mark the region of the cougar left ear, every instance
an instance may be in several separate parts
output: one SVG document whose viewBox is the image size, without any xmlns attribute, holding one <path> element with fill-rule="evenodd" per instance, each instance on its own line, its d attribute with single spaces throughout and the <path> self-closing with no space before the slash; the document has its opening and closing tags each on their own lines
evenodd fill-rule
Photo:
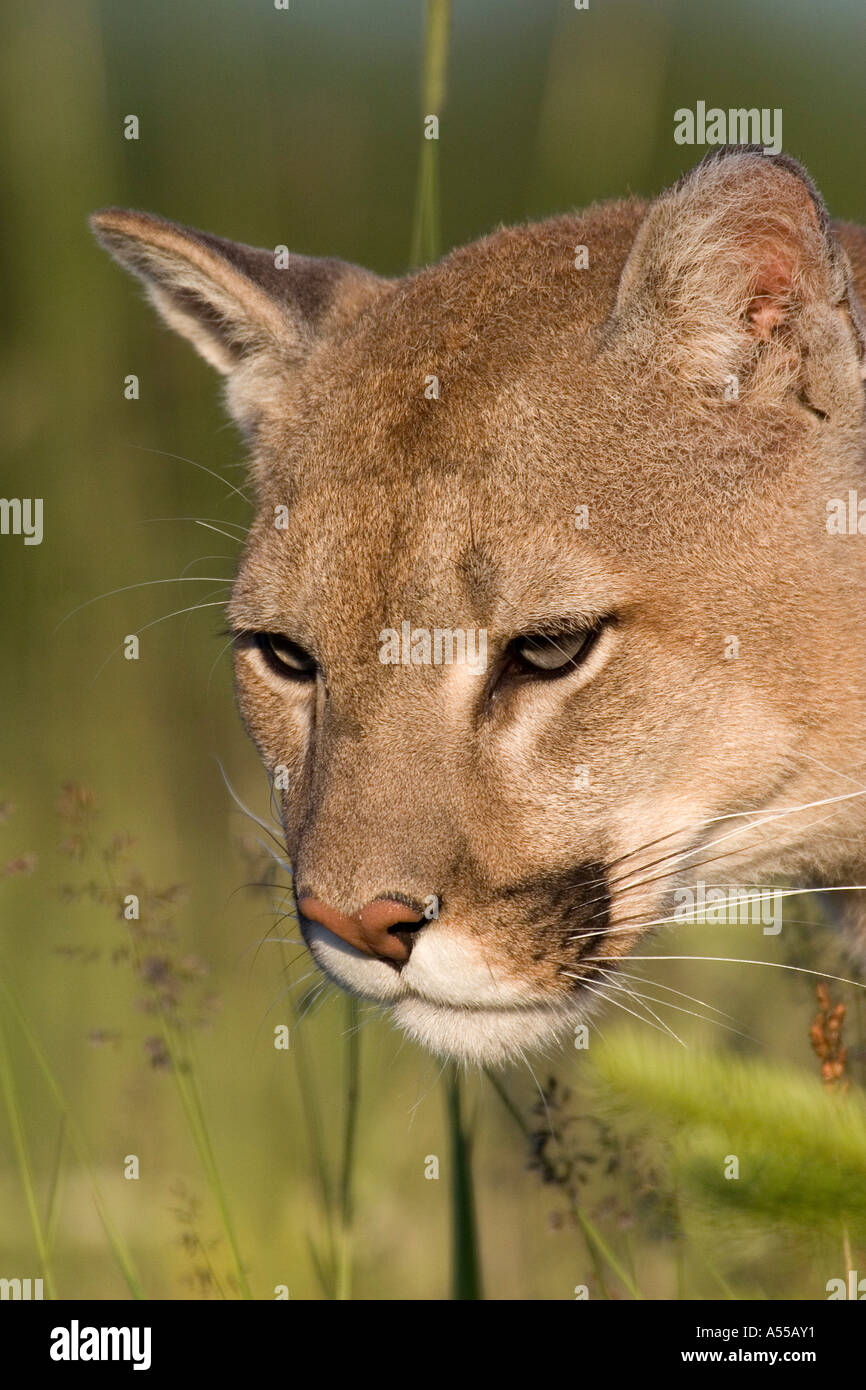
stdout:
<svg viewBox="0 0 866 1390">
<path fill-rule="evenodd" d="M 110 208 L 94 214 L 90 223 L 98 239 L 121 264 L 141 278 L 153 303 L 167 323 L 193 343 L 202 356 L 226 377 L 229 411 L 246 425 L 260 413 L 279 385 L 301 369 L 315 341 L 348 320 L 387 288 L 389 282 L 341 260 L 290 255 L 280 264 L 274 252 L 230 241 L 137 211 Z"/>
<path fill-rule="evenodd" d="M 792 391 L 823 416 L 862 399 L 866 338 L 848 257 L 836 239 L 820 195 L 806 172 L 787 156 L 769 156 L 750 147 L 728 147 L 711 154 L 650 206 L 625 265 L 604 341 L 628 349 L 697 391 L 721 394 L 732 374 L 742 387 L 778 399 Z"/>
</svg>

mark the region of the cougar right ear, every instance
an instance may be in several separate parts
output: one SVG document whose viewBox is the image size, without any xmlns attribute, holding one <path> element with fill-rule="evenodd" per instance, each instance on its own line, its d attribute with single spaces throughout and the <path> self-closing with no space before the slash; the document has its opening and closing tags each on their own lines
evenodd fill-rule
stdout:
<svg viewBox="0 0 866 1390">
<path fill-rule="evenodd" d="M 607 329 L 607 341 L 628 344 L 658 369 L 696 391 L 719 394 L 732 373 L 745 388 L 767 400 L 794 394 L 822 415 L 862 408 L 861 378 L 866 357 L 863 324 L 847 256 L 835 238 L 824 205 L 810 178 L 794 160 L 746 147 L 729 147 L 713 152 L 650 206 L 622 273 L 614 311 Z"/>
<path fill-rule="evenodd" d="M 274 252 L 219 238 L 142 212 L 112 208 L 94 214 L 90 223 L 98 239 L 121 264 L 139 277 L 164 320 L 193 343 L 202 356 L 227 377 L 230 412 L 244 425 L 261 412 L 279 380 L 301 368 L 315 341 L 355 315 L 387 288 L 389 281 L 340 260 L 287 255 L 284 266 Z"/>
</svg>

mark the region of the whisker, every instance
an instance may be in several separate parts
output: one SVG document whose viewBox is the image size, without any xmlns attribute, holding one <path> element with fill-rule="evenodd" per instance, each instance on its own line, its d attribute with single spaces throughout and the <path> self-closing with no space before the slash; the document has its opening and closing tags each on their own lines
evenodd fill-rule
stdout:
<svg viewBox="0 0 866 1390">
<path fill-rule="evenodd" d="M 204 602 L 173 611 L 147 623 L 137 629 L 133 635 L 139 636 L 144 632 L 161 623 L 175 617 L 213 607 L 225 607 L 225 600 L 209 602 Z M 95 684 L 99 677 L 110 661 L 117 653 L 123 649 L 124 641 L 120 641 L 109 653 L 97 670 L 91 683 L 91 687 Z"/>
<path fill-rule="evenodd" d="M 187 610 L 186 621 L 184 627 L 187 628 L 191 619 L 192 614 L 202 608 L 212 606 L 211 601 L 220 590 L 211 590 L 200 603 Z M 215 606 L 226 607 L 226 598 L 221 598 Z M 156 625 L 156 623 L 146 625 L 149 626 Z M 164 620 L 160 618 L 157 623 Z M 217 632 L 216 636 L 222 635 Z M 176 616 L 174 614 L 166 616 Z"/>
<path fill-rule="evenodd" d="M 689 913 L 677 914 L 641 921 L 639 913 L 633 918 L 622 918 L 614 925 L 572 935 L 568 938 L 569 944 L 598 936 L 607 937 L 623 932 L 630 932 L 643 928 L 647 929 L 675 923 L 681 925 L 714 926 L 763 925 L 759 922 L 747 923 L 707 923 L 701 920 L 698 914 L 699 910 L 696 908 Z M 740 907 L 772 901 L 774 897 L 783 898 L 821 893 L 866 891 L 866 885 L 853 885 L 845 884 L 787 889 L 781 888 L 762 891 L 760 895 L 751 897 L 743 896 L 729 906 L 731 911 L 738 911 Z M 726 904 L 710 904 L 710 910 L 728 909 Z M 788 919 L 790 924 L 810 925 L 807 921 Z"/>
<path fill-rule="evenodd" d="M 226 652 L 233 644 L 235 639 L 233 633 L 220 650 L 211 667 L 208 676 L 206 688 L 206 700 L 209 696 L 211 683 L 218 664 Z"/>
<path fill-rule="evenodd" d="M 677 961 L 686 962 L 705 961 L 713 963 L 729 963 L 771 967 L 808 975 L 822 979 L 848 984 L 856 988 L 866 989 L 866 983 L 839 976 L 831 973 L 774 961 L 739 958 L 715 957 L 696 955 L 631 955 L 627 958 L 631 960 L 654 961 Z M 620 959 L 615 956 L 588 956 L 583 958 L 586 961 L 612 963 Z"/>
<path fill-rule="evenodd" d="M 319 972 L 314 968 L 289 985 L 286 989 L 282 991 L 266 1010 L 251 1040 L 249 1056 L 252 1057 L 257 1044 L 267 1023 L 268 1016 L 277 1005 L 308 979 Z M 300 1018 L 294 1026 L 300 1026 Z M 325 986 L 320 986 L 318 993 Z"/>
<path fill-rule="evenodd" d="M 715 865 L 724 859 L 741 853 L 741 846 L 726 852 L 692 864 L 670 867 L 660 874 L 647 876 L 628 884 L 624 891 L 631 892 L 643 887 L 672 877 L 686 867 L 690 873 L 695 869 Z M 583 906 L 590 906 L 594 903 L 599 902 L 605 905 L 587 921 L 596 920 L 606 915 L 609 905 L 609 892 L 602 897 L 590 900 Z M 619 887 L 630 875 L 626 875 L 622 878 L 608 881 L 608 889 Z M 805 829 L 812 829 L 817 825 L 823 824 L 829 818 L 825 816 L 809 823 Z M 693 850 L 682 852 L 681 857 L 697 852 L 701 848 L 706 848 L 710 846 L 700 846 Z M 787 814 L 806 809 L 805 806 L 790 808 L 783 814 Z M 816 891 L 826 891 L 819 885 L 814 888 L 801 890 L 805 892 Z M 838 798 L 830 798 L 829 801 L 848 800 L 849 796 Z M 761 827 L 739 826 L 739 831 Z M 718 841 L 709 843 L 718 843 L 730 837 L 726 835 Z M 673 852 L 665 858 L 672 859 L 676 856 Z M 637 869 L 632 873 L 645 872 Z M 825 804 L 821 802 L 808 805 Z M 657 863 L 665 862 L 660 859 Z M 643 867 L 655 867 L 653 865 Z M 739 832 L 728 832 L 731 834 Z"/>
<path fill-rule="evenodd" d="M 723 813 L 716 816 L 703 818 L 678 827 L 653 840 L 642 844 L 610 861 L 607 868 L 613 868 L 642 852 L 652 849 L 665 842 L 674 836 L 684 834 L 694 834 L 698 829 L 732 819 L 740 819 L 747 816 L 758 816 L 766 814 L 763 809 L 742 809 L 734 812 Z M 642 871 L 655 865 L 643 865 Z M 664 862 L 665 856 L 655 863 Z M 607 878 L 598 882 L 608 882 Z"/>
<path fill-rule="evenodd" d="M 212 560 L 224 561 L 233 565 L 236 564 L 237 557 L 227 556 L 215 553 L 197 557 L 191 560 L 186 564 L 181 572 L 181 577 L 185 577 L 190 568 L 194 565 Z"/>
<path fill-rule="evenodd" d="M 608 988 L 612 988 L 628 995 L 636 1002 L 640 997 L 647 1012 L 683 1046 L 687 1046 L 669 1025 L 647 1003 L 648 996 L 642 994 L 639 996 L 637 992 L 631 989 L 626 984 L 613 983 L 613 972 L 607 971 L 601 971 L 610 978 L 606 982 Z"/>
<path fill-rule="evenodd" d="M 162 517 L 144 518 L 134 524 L 148 524 L 152 522 L 190 522 L 219 534 L 235 543 L 242 544 L 246 536 L 248 529 L 238 524 L 219 519 L 188 516 L 180 516 L 178 517 Z M 232 526 L 239 530 L 242 534 L 238 536 L 232 534 L 228 531 L 222 530 L 221 526 Z"/>
<path fill-rule="evenodd" d="M 841 778 L 850 782 L 861 790 L 866 791 L 864 787 L 848 774 L 830 766 L 821 760 L 801 751 L 798 755 L 802 758 Z"/>
<path fill-rule="evenodd" d="M 250 943 L 239 951 L 235 959 L 235 965 L 240 965 L 251 952 L 256 952 L 250 966 L 250 974 L 254 968 L 259 952 L 264 945 L 272 942 L 302 946 L 300 939 L 271 937 L 266 936 L 260 940 Z M 305 948 L 283 965 L 283 973 L 299 960 L 306 950 Z"/>
<path fill-rule="evenodd" d="M 154 455 L 184 462 L 208 474 L 225 485 L 231 492 L 239 497 L 248 505 L 252 505 L 251 499 L 241 490 L 232 484 L 220 474 L 204 465 L 186 457 L 167 451 L 157 449 L 150 447 L 133 444 L 129 446 Z"/>
<path fill-rule="evenodd" d="M 442 1063 L 437 1073 L 423 1094 L 418 1093 L 415 1100 L 408 1109 L 410 1127 L 414 1121 L 415 1115 L 422 1103 L 426 1101 L 440 1081 L 448 1065 L 447 1057 Z M 397 1055 L 402 1051 L 406 1041 L 404 1036 L 400 1042 Z M 423 1077 L 419 1077 L 419 1091 L 423 1081 Z M 431 1059 L 424 1058 L 425 1062 Z"/>
<path fill-rule="evenodd" d="M 313 968 L 297 980 L 288 985 L 272 1002 L 267 1008 L 254 1034 L 252 1047 L 256 1044 L 268 1020 L 268 1016 L 278 1004 L 288 997 L 301 985 L 306 981 L 319 973 L 317 969 Z"/>
<path fill-rule="evenodd" d="M 759 922 L 742 923 L 733 921 L 722 923 L 711 923 L 695 918 L 686 918 L 668 917 L 645 922 L 638 916 L 631 919 L 624 919 L 624 925 L 618 925 L 605 930 L 598 930 L 581 936 L 571 937 L 570 941 L 589 939 L 594 937 L 609 938 L 619 934 L 634 933 L 644 928 L 672 925 L 688 927 L 693 926 L 712 929 L 717 927 L 725 929 L 734 929 L 738 927 L 755 927 L 767 925 Z M 798 919 L 785 916 L 784 921 L 785 926 L 796 926 L 815 927 L 815 919 Z M 629 953 L 616 959 L 635 958 Z M 582 960 L 588 958 L 579 954 L 578 959 Z"/>
<path fill-rule="evenodd" d="M 273 841 L 282 852 L 285 848 L 281 841 L 275 836 L 271 828 L 259 817 L 248 808 L 235 792 L 230 782 L 220 758 L 214 757 L 228 792 L 237 806 L 247 817 L 261 828 Z M 293 873 L 290 863 L 275 854 L 268 846 L 262 845 L 276 862 L 292 877 Z"/>
<path fill-rule="evenodd" d="M 651 1020 L 640 1014 L 636 1013 L 620 1001 L 612 998 L 605 994 L 603 990 L 590 985 L 585 980 L 581 982 L 585 988 L 596 994 L 606 1002 L 622 1009 L 627 1013 L 645 1024 L 662 1032 L 671 1034 L 672 1030 L 653 1023 Z"/>
<path fill-rule="evenodd" d="M 518 1056 L 529 1072 L 541 1099 L 544 1109 L 550 1134 L 555 1136 L 555 1129 L 549 1108 L 547 1098 L 529 1061 L 522 1048 L 518 1046 Z"/>
<path fill-rule="evenodd" d="M 634 974 L 619 969 L 615 973 L 642 983 L 650 983 L 654 987 L 677 995 L 712 1011 L 733 1022 L 737 1021 L 732 1016 L 703 1000 L 679 990 L 654 980 L 647 980 L 645 976 Z"/>
<path fill-rule="evenodd" d="M 312 1017 L 331 996 L 336 992 L 336 988 L 329 979 L 325 979 L 322 986 L 308 1004 L 303 1013 L 295 1025 L 296 1030 L 308 1016 Z"/>
<path fill-rule="evenodd" d="M 766 824 L 770 824 L 786 816 L 828 805 L 833 805 L 855 799 L 866 794 L 862 789 L 857 791 L 824 798 L 779 810 L 766 814 L 762 820 L 737 827 L 716 839 L 695 847 L 695 849 L 681 852 L 680 857 L 685 857 L 722 843 L 735 836 L 744 832 L 759 829 Z M 689 870 L 716 862 L 728 855 L 719 855 L 698 863 L 688 865 Z M 632 874 L 627 874 L 617 879 L 609 880 L 609 887 L 619 886 Z M 642 880 L 640 887 L 647 882 L 657 881 L 652 878 Z M 675 851 L 658 862 L 675 857 Z M 639 872 L 644 872 L 646 867 L 656 867 L 652 865 L 646 866 Z"/>
<path fill-rule="evenodd" d="M 224 576 L 219 577 L 211 576 L 178 576 L 171 578 L 166 578 L 143 581 L 123 586 L 96 596 L 84 602 L 69 612 L 60 621 L 53 630 L 55 634 L 67 621 L 88 607 L 95 603 L 120 594 L 134 590 L 158 585 L 182 582 L 204 582 L 213 583 L 230 587 L 232 582 Z"/>
<path fill-rule="evenodd" d="M 674 836 L 689 833 L 693 834 L 701 827 L 730 819 L 740 820 L 748 816 L 764 816 L 763 820 L 736 827 L 725 835 L 691 849 L 675 850 L 651 862 L 627 871 L 621 875 L 612 877 L 608 874 L 585 885 L 589 887 L 605 886 L 605 894 L 587 901 L 583 906 L 588 907 L 598 903 L 607 904 L 609 890 L 621 886 L 636 874 L 646 875 L 648 870 L 677 858 L 682 858 L 721 843 L 732 836 L 748 830 L 760 829 L 762 825 L 779 818 L 823 805 L 830 805 L 866 794 L 866 788 L 858 788 L 857 792 L 821 799 L 771 812 L 742 810 L 698 821 L 670 832 L 611 861 L 607 868 L 614 867 L 657 845 L 665 842 Z M 637 882 L 626 884 L 629 891 L 663 879 L 672 872 L 669 868 L 663 874 L 639 878 Z M 688 865 L 689 870 L 710 865 L 741 851 L 737 848 L 726 854 Z M 811 822 L 810 828 L 824 821 Z M 597 915 L 603 915 L 604 907 Z"/>
<path fill-rule="evenodd" d="M 286 885 L 273 880 L 252 880 L 237 885 L 229 895 L 229 900 L 246 889 L 258 888 L 283 892 L 284 899 L 293 891 L 291 885 Z M 256 842 L 263 849 L 269 852 L 269 847 L 263 844 L 257 837 Z M 279 907 L 274 912 L 279 912 Z"/>
<path fill-rule="evenodd" d="M 637 998 L 646 1000 L 696 1018 L 703 1022 L 725 1029 L 751 1042 L 758 1042 L 755 1038 L 730 1024 L 723 1023 L 720 1019 L 712 1018 L 695 1010 L 688 1009 L 669 1000 L 659 999 L 655 996 L 628 989 L 626 992 Z M 614 971 L 602 969 L 601 973 L 606 977 L 608 987 L 616 989 L 621 986 Z M 639 978 L 632 976 L 626 976 L 632 979 Z"/>
</svg>

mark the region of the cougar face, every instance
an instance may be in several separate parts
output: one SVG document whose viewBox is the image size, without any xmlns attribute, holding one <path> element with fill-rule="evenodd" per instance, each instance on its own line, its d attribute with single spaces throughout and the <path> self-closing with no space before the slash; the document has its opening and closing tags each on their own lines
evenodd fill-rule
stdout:
<svg viewBox="0 0 866 1390">
<path fill-rule="evenodd" d="M 772 873 L 843 882 L 863 859 L 863 800 L 856 791 L 866 723 L 862 606 L 866 584 L 862 537 L 829 528 L 831 503 L 863 488 L 863 336 L 853 268 L 866 274 L 866 235 L 829 222 L 813 185 L 793 161 L 733 148 L 706 160 L 653 204 L 631 201 L 493 235 L 404 280 L 388 281 L 338 262 L 262 252 L 129 211 L 97 213 L 95 231 L 118 259 L 141 276 L 162 314 L 226 376 L 229 407 L 249 439 L 258 505 L 230 606 L 240 710 L 279 794 L 302 931 L 316 964 L 344 989 L 387 1005 L 406 1032 L 438 1052 L 495 1062 L 564 1033 L 600 1002 L 615 962 L 670 913 L 674 889 L 697 880 L 752 883 Z"/>
</svg>

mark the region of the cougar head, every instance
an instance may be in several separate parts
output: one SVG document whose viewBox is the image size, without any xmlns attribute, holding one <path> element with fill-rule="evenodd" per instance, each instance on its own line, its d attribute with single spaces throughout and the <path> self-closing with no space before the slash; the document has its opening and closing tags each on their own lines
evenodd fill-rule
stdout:
<svg viewBox="0 0 866 1390">
<path fill-rule="evenodd" d="M 440 1053 L 492 1063 L 565 1033 L 598 1005 L 617 962 L 669 914 L 674 890 L 697 879 L 748 882 L 758 874 L 840 874 L 862 850 L 863 812 L 845 777 L 864 758 L 863 543 L 828 530 L 828 503 L 863 485 L 863 336 L 851 262 L 866 268 L 861 233 L 831 224 L 810 179 L 790 160 L 740 148 L 713 155 L 652 203 L 631 200 L 496 233 L 406 278 L 390 281 L 336 260 L 276 255 L 127 210 L 97 213 L 94 230 L 113 255 L 142 279 L 158 309 L 226 378 L 228 407 L 247 437 L 258 504 L 230 603 L 240 710 L 279 794 L 303 937 L 318 966 L 344 989 L 387 1006 L 408 1034 Z"/>
</svg>

